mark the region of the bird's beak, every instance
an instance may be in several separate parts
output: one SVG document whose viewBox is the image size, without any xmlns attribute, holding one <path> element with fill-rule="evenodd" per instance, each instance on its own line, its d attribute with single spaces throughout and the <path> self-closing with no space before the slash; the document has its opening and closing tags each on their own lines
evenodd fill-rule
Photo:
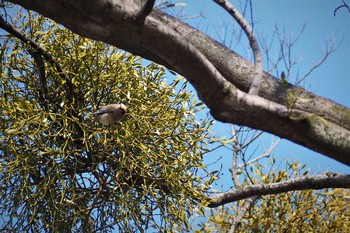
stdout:
<svg viewBox="0 0 350 233">
<path fill-rule="evenodd" d="M 124 114 L 126 113 L 126 107 L 125 106 L 121 106 L 120 109 L 121 109 L 121 113 Z"/>
</svg>

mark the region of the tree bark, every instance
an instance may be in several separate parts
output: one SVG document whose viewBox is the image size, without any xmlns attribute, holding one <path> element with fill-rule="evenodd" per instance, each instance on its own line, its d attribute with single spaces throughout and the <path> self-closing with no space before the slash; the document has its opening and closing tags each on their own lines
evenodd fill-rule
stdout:
<svg viewBox="0 0 350 233">
<path fill-rule="evenodd" d="M 73 1 L 61 0 L 10 0 L 8 1 L 35 11 L 63 25 L 79 35 L 105 42 L 163 65 L 174 70 L 185 77 L 195 88 L 199 97 L 209 108 L 214 118 L 220 121 L 243 125 L 262 130 L 290 140 L 350 166 L 350 109 L 290 84 L 282 84 L 271 75 L 264 73 L 259 96 L 247 95 L 253 76 L 254 68 L 252 64 L 235 53 L 192 27 L 158 10 L 154 10 L 147 16 L 142 25 L 135 20 L 140 11 L 141 5 L 139 0 L 77 0 Z M 305 98 L 309 101 L 299 101 Z M 297 96 L 292 100 L 290 96 Z"/>
<path fill-rule="evenodd" d="M 276 183 L 266 184 L 261 184 L 251 185 L 247 187 L 241 189 L 237 189 L 215 195 L 210 197 L 211 199 L 208 207 L 214 208 L 222 205 L 244 199 L 251 197 L 274 194 L 277 194 L 295 190 L 317 189 L 330 188 L 350 188 L 350 175 L 341 174 L 337 173 L 328 172 L 325 174 L 317 175 L 303 176 L 291 179 L 290 180 Z"/>
</svg>

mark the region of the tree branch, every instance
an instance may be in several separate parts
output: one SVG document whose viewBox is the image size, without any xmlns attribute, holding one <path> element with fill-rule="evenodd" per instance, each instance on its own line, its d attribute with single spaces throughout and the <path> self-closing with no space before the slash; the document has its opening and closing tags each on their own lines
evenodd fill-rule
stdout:
<svg viewBox="0 0 350 233">
<path fill-rule="evenodd" d="M 230 126 L 233 139 L 233 152 L 232 165 L 230 169 L 232 178 L 234 184 L 236 189 L 240 187 L 239 179 L 239 175 L 237 173 L 237 164 L 238 154 L 241 150 L 241 147 L 240 149 L 238 139 L 237 137 L 237 133 L 235 129 L 233 124 L 230 125 Z"/>
<path fill-rule="evenodd" d="M 249 62 L 243 59 L 237 54 L 221 44 L 214 41 L 208 36 L 170 16 L 163 13 L 161 15 L 158 11 L 154 16 L 170 27 L 175 29 L 184 37 L 200 50 L 229 82 L 233 84 L 239 89 L 245 92 L 248 92 L 251 85 L 251 78 L 254 72 L 253 65 Z M 299 93 L 301 98 L 307 98 L 311 97 L 313 101 L 307 101 L 302 103 L 298 103 L 297 108 L 307 112 L 312 112 L 322 116 L 326 119 L 332 122 L 343 125 L 346 129 L 350 130 L 350 121 L 344 121 L 347 117 L 346 108 L 331 101 L 311 93 L 300 87 L 287 83 L 285 83 L 267 73 L 263 73 L 262 86 L 259 93 L 260 96 L 267 99 L 280 104 L 285 104 L 287 101 L 287 92 Z M 335 112 L 331 110 L 340 107 L 342 110 Z"/>
<path fill-rule="evenodd" d="M 34 60 L 36 65 L 35 70 L 39 71 L 38 72 L 39 77 L 40 81 L 39 97 L 40 103 L 41 101 L 43 108 L 46 110 L 44 111 L 49 111 L 48 106 L 48 101 L 50 98 L 47 88 L 46 72 L 45 68 L 45 64 L 41 55 L 41 54 L 36 51 L 32 49 L 28 49 L 29 54 L 30 53 Z"/>
<path fill-rule="evenodd" d="M 246 161 L 246 163 L 238 166 L 239 167 L 247 166 L 248 165 L 256 162 L 263 158 L 269 157 L 271 154 L 273 150 L 274 150 L 281 140 L 280 138 L 274 143 L 273 143 L 267 151 L 265 149 L 265 153 L 260 155 L 257 157 L 249 161 Z"/>
<path fill-rule="evenodd" d="M 342 0 L 343 4 L 344 5 L 341 5 L 335 9 L 333 14 L 334 14 L 335 17 L 336 15 L 336 14 L 339 9 L 344 7 L 348 9 L 348 10 L 350 14 L 350 8 L 348 4 L 347 6 L 347 3 L 343 0 Z"/>
<path fill-rule="evenodd" d="M 239 227 L 242 221 L 242 219 L 246 213 L 250 211 L 250 210 L 254 205 L 257 200 L 258 200 L 259 196 L 254 196 L 250 198 L 249 198 L 244 201 L 244 203 L 243 207 L 240 208 L 239 213 L 234 219 L 230 229 L 229 232 L 230 233 L 234 233 Z"/>
<path fill-rule="evenodd" d="M 153 8 L 155 1 L 156 0 L 146 0 L 146 2 L 141 9 L 137 15 L 135 20 L 141 25 L 145 23 L 144 22 L 146 18 L 151 12 Z"/>
<path fill-rule="evenodd" d="M 258 95 L 261 84 L 262 76 L 263 72 L 262 65 L 262 59 L 259 46 L 252 29 L 249 24 L 234 6 L 229 1 L 223 0 L 214 0 L 214 2 L 215 2 L 223 8 L 236 20 L 243 30 L 249 39 L 250 45 L 253 51 L 254 57 L 255 70 L 251 86 L 248 93 L 254 95 Z"/>
<path fill-rule="evenodd" d="M 298 177 L 287 181 L 275 183 L 267 184 L 259 184 L 253 185 L 240 189 L 238 189 L 215 195 L 211 197 L 210 204 L 207 206 L 211 208 L 220 206 L 229 203 L 244 199 L 255 196 L 268 195 L 273 194 L 277 194 L 295 190 L 317 189 L 330 188 L 350 188 L 350 175 L 328 172 L 326 174 L 305 176 Z"/>
</svg>

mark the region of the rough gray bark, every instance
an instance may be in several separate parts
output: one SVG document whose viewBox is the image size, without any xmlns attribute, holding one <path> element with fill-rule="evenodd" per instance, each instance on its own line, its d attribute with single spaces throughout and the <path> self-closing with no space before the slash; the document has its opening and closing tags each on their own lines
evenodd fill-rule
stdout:
<svg viewBox="0 0 350 233">
<path fill-rule="evenodd" d="M 243 125 L 262 130 L 290 140 L 350 166 L 350 110 L 345 107 L 295 86 L 291 85 L 282 85 L 277 79 L 266 73 L 264 74 L 259 96 L 247 95 L 254 70 L 253 65 L 236 54 L 188 25 L 160 11 L 154 11 L 146 17 L 143 26 L 136 22 L 136 17 L 141 7 L 138 0 L 77 0 L 73 1 L 61 0 L 9 0 L 9 1 L 35 11 L 58 22 L 76 33 L 89 38 L 105 42 L 135 54 L 154 61 L 176 71 L 181 74 L 193 85 L 202 101 L 209 107 L 214 118 L 220 121 Z M 308 103 L 288 98 L 289 91 L 299 98 L 309 99 Z"/>
</svg>

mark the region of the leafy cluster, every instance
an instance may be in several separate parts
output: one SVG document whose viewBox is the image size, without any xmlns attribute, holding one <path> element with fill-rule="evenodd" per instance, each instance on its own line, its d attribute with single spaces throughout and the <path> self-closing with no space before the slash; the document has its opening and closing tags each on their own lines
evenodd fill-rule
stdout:
<svg viewBox="0 0 350 233">
<path fill-rule="evenodd" d="M 152 63 L 144 66 L 141 59 L 118 50 L 110 46 L 80 37 L 40 16 L 22 12 L 16 22 L 26 36 L 37 43 L 53 59 L 47 59 L 42 52 L 10 35 L 1 36 L 0 99 L 1 110 L 0 127 L 0 191 L 1 232 L 36 232 L 43 231 L 58 232 L 87 231 L 109 232 L 115 229 L 124 232 L 142 231 L 146 229 L 185 229 L 189 228 L 187 219 L 195 206 L 200 206 L 205 200 L 203 193 L 209 186 L 202 161 L 202 152 L 206 150 L 211 122 L 207 117 L 198 122 L 195 115 L 203 108 L 186 89 L 186 83 L 179 78 L 167 85 L 165 69 Z M 106 104 L 123 102 L 128 107 L 126 117 L 120 124 L 104 126 L 94 122 L 89 114 Z"/>
</svg>

